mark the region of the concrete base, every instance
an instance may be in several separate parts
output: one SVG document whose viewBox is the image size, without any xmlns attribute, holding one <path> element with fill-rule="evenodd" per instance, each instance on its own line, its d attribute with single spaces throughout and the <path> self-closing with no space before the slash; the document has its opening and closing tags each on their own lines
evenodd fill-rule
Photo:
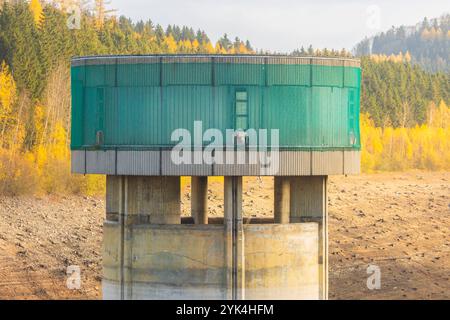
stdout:
<svg viewBox="0 0 450 320">
<path fill-rule="evenodd" d="M 231 294 L 227 281 L 228 265 L 227 258 L 225 254 L 226 236 L 223 225 L 134 225 L 125 227 L 132 237 L 126 238 L 124 244 L 133 254 L 125 256 L 126 260 L 121 268 L 120 253 L 120 224 L 116 222 L 106 222 L 104 226 L 103 275 L 103 299 L 227 299 Z M 243 294 L 242 299 L 319 299 L 318 254 L 318 223 L 299 223 L 297 224 L 251 224 L 243 226 L 245 259 L 242 289 Z M 126 279 L 120 278 L 123 271 L 129 273 Z"/>
<path fill-rule="evenodd" d="M 197 224 L 181 224 L 180 211 L 180 177 L 130 176 L 107 176 L 107 219 L 104 226 L 103 269 L 103 298 L 109 299 L 327 299 L 327 233 L 326 220 L 327 212 L 326 189 L 327 177 L 277 177 L 275 181 L 275 218 L 277 223 L 248 224 L 242 216 L 242 177 L 225 177 L 224 190 L 224 220 L 218 224 L 207 224 L 206 205 L 207 184 L 205 180 L 194 180 L 194 195 L 201 203 L 194 218 Z"/>
</svg>

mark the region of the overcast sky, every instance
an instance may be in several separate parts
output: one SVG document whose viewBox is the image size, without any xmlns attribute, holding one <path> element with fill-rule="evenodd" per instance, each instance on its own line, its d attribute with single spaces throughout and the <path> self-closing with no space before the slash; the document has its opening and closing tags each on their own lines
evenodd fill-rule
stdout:
<svg viewBox="0 0 450 320">
<path fill-rule="evenodd" d="M 380 0 L 376 1 L 364 0 L 231 0 L 214 1 L 206 0 L 111 0 L 110 7 L 117 9 L 117 14 L 129 17 L 135 21 L 141 19 L 145 20 L 150 19 L 155 23 L 161 24 L 164 28 L 169 24 L 185 25 L 205 30 L 214 43 L 225 32 L 233 39 L 237 36 L 244 40 L 249 39 L 253 46 L 259 49 L 281 52 L 289 52 L 298 47 L 312 45 L 318 48 L 344 48 L 351 49 L 360 39 L 388 29 L 393 25 L 412 25 L 426 17 L 437 17 L 446 12 L 450 13 L 450 0 Z"/>
</svg>

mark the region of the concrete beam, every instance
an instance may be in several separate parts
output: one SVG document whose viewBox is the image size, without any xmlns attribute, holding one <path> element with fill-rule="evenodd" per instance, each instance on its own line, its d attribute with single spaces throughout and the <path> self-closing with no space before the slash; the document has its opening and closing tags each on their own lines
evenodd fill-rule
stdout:
<svg viewBox="0 0 450 320">
<path fill-rule="evenodd" d="M 194 224 L 208 224 L 208 206 L 207 202 L 208 186 L 208 180 L 206 176 L 202 177 L 198 176 L 191 176 L 191 214 L 194 220 Z"/>
<path fill-rule="evenodd" d="M 275 176 L 274 179 L 274 217 L 275 223 L 285 224 L 289 223 L 290 219 L 290 177 L 279 177 Z"/>
<path fill-rule="evenodd" d="M 291 194 L 290 217 L 290 222 L 317 222 L 319 225 L 319 299 L 328 299 L 328 250 L 327 203 L 327 176 L 305 176 L 301 177 L 291 177 Z"/>
</svg>

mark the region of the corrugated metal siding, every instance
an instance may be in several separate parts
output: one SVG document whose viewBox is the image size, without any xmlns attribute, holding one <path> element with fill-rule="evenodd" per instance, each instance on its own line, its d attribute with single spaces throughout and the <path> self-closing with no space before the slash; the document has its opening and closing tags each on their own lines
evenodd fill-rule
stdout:
<svg viewBox="0 0 450 320">
<path fill-rule="evenodd" d="M 160 82 L 160 67 L 161 67 L 159 63 L 141 63 L 137 64 L 117 64 L 117 86 L 133 86 L 137 87 L 146 86 L 159 86 Z"/>
<path fill-rule="evenodd" d="M 353 60 L 316 58 L 240 56 L 138 56 L 134 57 L 93 57 L 88 59 L 78 58 L 72 61 L 72 149 L 95 146 L 97 131 L 103 131 L 104 138 L 103 147 L 157 147 L 171 145 L 170 136 L 174 129 L 181 128 L 192 130 L 193 122 L 199 120 L 203 121 L 203 129 L 217 128 L 223 131 L 234 126 L 234 96 L 237 89 L 247 89 L 248 97 L 249 123 L 252 128 L 280 129 L 280 147 L 329 149 L 342 148 L 359 148 L 359 91 L 360 75 L 359 62 Z M 357 145 L 351 146 L 349 136 L 351 130 L 356 134 Z M 350 87 L 357 102 L 352 108 L 349 102 Z M 349 112 L 354 115 L 352 123 Z"/>
<path fill-rule="evenodd" d="M 275 175 L 284 176 L 311 175 L 311 152 L 307 151 L 280 151 L 279 172 Z"/>
<path fill-rule="evenodd" d="M 329 86 L 342 87 L 344 78 L 343 73 L 344 68 L 341 66 L 336 66 L 316 65 L 312 65 L 312 86 Z"/>
<path fill-rule="evenodd" d="M 159 145 L 161 142 L 161 130 L 162 126 L 161 119 L 161 102 L 160 97 L 161 91 L 159 87 L 120 87 L 113 90 L 117 92 L 117 104 L 111 104 L 111 114 L 107 116 L 111 120 L 111 125 L 105 133 L 105 140 L 110 145 L 134 146 L 137 145 Z M 117 107 L 117 113 L 112 109 Z"/>
<path fill-rule="evenodd" d="M 72 91 L 71 102 L 73 107 L 71 109 L 71 149 L 76 149 L 81 147 L 84 143 L 83 135 L 84 131 L 83 127 L 85 122 L 84 107 L 84 99 L 85 91 L 83 83 L 84 81 L 84 67 L 72 69 L 71 76 L 71 81 Z"/>
<path fill-rule="evenodd" d="M 168 86 L 163 88 L 163 97 L 164 103 L 162 109 L 162 134 L 160 142 L 164 145 L 176 144 L 170 140 L 174 130 L 183 128 L 189 130 L 193 135 L 194 131 L 194 121 L 202 121 L 203 130 L 215 127 L 213 122 L 214 116 L 214 109 L 210 107 L 213 106 L 213 91 L 212 87 L 202 86 Z M 192 135 L 192 140 L 195 138 Z"/>
<path fill-rule="evenodd" d="M 98 127 L 98 115 L 97 88 L 87 87 L 84 90 L 85 92 L 83 114 L 83 118 L 82 123 L 84 124 L 83 129 L 83 145 L 87 145 L 94 146 L 96 143 L 96 134 Z"/>
<path fill-rule="evenodd" d="M 311 66 L 304 64 L 300 65 L 280 64 L 267 64 L 267 81 L 268 85 L 287 85 L 310 86 L 311 84 Z"/>
<path fill-rule="evenodd" d="M 211 63 L 196 63 L 198 64 L 175 62 L 177 63 L 167 63 L 163 64 L 163 85 L 210 85 L 212 80 L 212 70 Z"/>
<path fill-rule="evenodd" d="M 345 147 L 349 147 L 347 115 L 347 103 L 348 95 L 346 89 L 325 87 L 312 87 L 312 108 L 309 114 L 310 118 L 309 126 L 310 146 L 318 149 L 322 148 Z"/>
<path fill-rule="evenodd" d="M 215 63 L 215 83 L 218 85 L 264 85 L 264 65 L 260 64 L 242 63 L 238 64 L 224 63 Z"/>
<path fill-rule="evenodd" d="M 71 172 L 74 173 L 80 173 L 84 174 L 85 173 L 86 165 L 86 161 L 85 163 L 86 157 L 86 151 L 84 150 L 72 150 L 71 153 Z"/>
<path fill-rule="evenodd" d="M 344 174 L 343 151 L 319 151 L 315 152 L 312 152 L 311 164 L 312 166 L 311 171 L 312 175 L 317 175 L 340 174 Z"/>
<path fill-rule="evenodd" d="M 345 151 L 344 154 L 344 173 L 347 174 L 358 174 L 361 172 L 360 163 L 361 155 L 360 151 Z"/>
<path fill-rule="evenodd" d="M 194 152 L 190 152 L 191 164 L 180 164 L 178 165 L 173 162 L 171 158 L 171 151 L 162 151 L 161 164 L 161 175 L 168 176 L 209 176 L 213 175 L 212 165 L 204 164 L 194 164 Z"/>
<path fill-rule="evenodd" d="M 101 174 L 116 175 L 116 155 L 115 151 L 110 150 L 106 151 L 86 151 L 86 174 Z"/>
<path fill-rule="evenodd" d="M 86 87 L 109 86 L 114 86 L 116 79 L 116 64 L 108 64 L 106 65 L 93 65 L 85 67 L 86 77 Z"/>
<path fill-rule="evenodd" d="M 260 175 L 259 152 L 244 152 L 240 151 L 236 152 L 230 151 L 226 151 L 222 153 L 224 157 L 222 163 L 223 164 L 215 164 L 213 169 L 214 175 L 221 176 L 256 176 Z M 230 160 L 227 161 L 227 159 L 232 159 L 233 163 L 230 163 Z"/>
<path fill-rule="evenodd" d="M 153 175 L 158 176 L 160 173 L 160 165 L 161 167 L 160 158 L 160 151 L 117 151 L 117 175 Z"/>
<path fill-rule="evenodd" d="M 345 68 L 344 69 L 344 86 L 346 87 L 359 88 L 361 80 L 361 69 L 359 68 L 351 67 L 347 67 Z"/>
<path fill-rule="evenodd" d="M 235 164 L 185 164 L 177 165 L 171 160 L 171 151 L 117 151 L 113 150 L 105 151 L 85 151 L 73 150 L 72 155 L 72 172 L 84 174 L 132 175 L 177 176 L 265 176 L 298 176 L 321 175 L 356 174 L 360 173 L 360 151 L 280 151 L 278 157 L 269 151 L 267 156 L 271 161 L 272 166 L 264 167 L 262 163 L 268 163 L 264 158 L 265 153 L 257 152 L 253 155 L 257 160 L 257 165 L 249 161 L 250 153 L 245 154 L 245 163 L 237 164 L 237 153 L 231 153 L 235 160 Z M 194 163 L 194 152 L 190 155 L 192 163 Z"/>
<path fill-rule="evenodd" d="M 284 147 L 310 146 L 309 128 L 311 89 L 306 87 L 286 86 L 274 86 L 265 88 L 265 94 L 264 107 L 262 111 L 262 128 L 278 129 L 280 137 L 280 144 Z"/>
</svg>

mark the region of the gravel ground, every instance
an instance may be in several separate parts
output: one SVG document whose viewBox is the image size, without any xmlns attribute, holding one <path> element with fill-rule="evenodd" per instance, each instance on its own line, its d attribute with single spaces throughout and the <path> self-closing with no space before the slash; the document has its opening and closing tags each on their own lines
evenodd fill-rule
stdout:
<svg viewBox="0 0 450 320">
<path fill-rule="evenodd" d="M 406 173 L 388 173 L 330 178 L 329 189 L 329 274 L 331 299 L 450 299 L 450 172 L 410 172 Z M 105 209 L 103 199 L 77 196 L 47 196 L 43 197 L 0 197 L 0 299 L 101 299 L 101 264 L 102 224 Z M 246 178 L 244 182 L 243 210 L 246 216 L 273 216 L 273 179 Z M 220 179 L 214 179 L 209 186 L 209 209 L 212 216 L 223 215 L 223 188 Z M 368 290 L 366 285 L 368 264 L 379 266 L 381 273 L 381 290 Z M 81 290 L 67 290 L 67 268 L 71 265 L 79 266 L 81 271 Z M 189 184 L 183 186 L 182 209 L 184 214 L 189 213 Z"/>
</svg>

